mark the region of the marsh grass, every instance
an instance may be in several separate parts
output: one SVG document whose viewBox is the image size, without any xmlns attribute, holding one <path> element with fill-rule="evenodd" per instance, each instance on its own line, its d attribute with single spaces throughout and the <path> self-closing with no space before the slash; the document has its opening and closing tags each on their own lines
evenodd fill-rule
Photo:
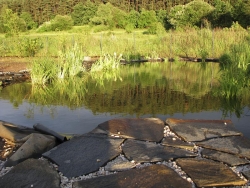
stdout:
<svg viewBox="0 0 250 188">
<path fill-rule="evenodd" d="M 145 30 L 135 30 L 131 33 L 128 33 L 124 30 L 104 31 L 95 33 L 88 27 L 86 32 L 85 29 L 78 28 L 65 32 L 33 33 L 27 34 L 23 34 L 13 40 L 13 38 L 5 38 L 0 35 L 0 46 L 1 56 L 23 56 L 18 44 L 20 44 L 23 38 L 39 38 L 44 45 L 44 48 L 37 53 L 36 56 L 58 56 L 58 52 L 64 48 L 71 48 L 74 43 L 77 43 L 82 49 L 86 56 L 100 56 L 104 54 L 112 54 L 115 52 L 119 54 L 140 54 L 143 56 L 151 58 L 160 57 L 175 57 L 180 55 L 185 56 L 200 57 L 205 55 L 208 57 L 218 58 L 223 54 L 228 51 L 232 44 L 236 44 L 245 39 L 248 32 L 244 30 L 222 29 L 216 29 L 212 30 L 204 28 L 202 29 L 194 29 L 190 28 L 184 31 L 169 31 L 161 35 L 148 35 L 143 34 Z"/>
</svg>

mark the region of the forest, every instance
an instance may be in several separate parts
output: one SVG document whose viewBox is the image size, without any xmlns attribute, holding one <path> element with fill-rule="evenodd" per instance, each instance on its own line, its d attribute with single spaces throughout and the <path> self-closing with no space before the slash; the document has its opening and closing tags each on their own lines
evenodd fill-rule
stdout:
<svg viewBox="0 0 250 188">
<path fill-rule="evenodd" d="M 129 32 L 137 28 L 147 28 L 153 34 L 157 30 L 163 26 L 166 30 L 171 29 L 178 29 L 188 27 L 192 27 L 229 28 L 236 23 L 242 27 L 247 29 L 250 24 L 250 1 L 246 0 L 161 0 L 74 0 L 0 0 L 0 33 L 7 33 L 11 36 L 20 31 L 25 31 L 40 28 L 40 32 L 49 31 L 57 31 L 70 29 L 73 26 L 90 25 L 95 26 L 99 26 L 99 30 L 111 30 L 117 28 L 125 29 Z"/>
</svg>

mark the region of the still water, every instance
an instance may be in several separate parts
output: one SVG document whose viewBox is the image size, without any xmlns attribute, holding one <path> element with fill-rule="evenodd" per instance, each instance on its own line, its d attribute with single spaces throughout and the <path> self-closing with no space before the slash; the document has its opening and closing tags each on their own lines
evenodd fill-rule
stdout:
<svg viewBox="0 0 250 188">
<path fill-rule="evenodd" d="M 29 83 L 15 84 L 4 88 L 0 90 L 0 120 L 2 120 L 21 125 L 31 127 L 37 123 L 42 124 L 57 132 L 67 134 L 82 134 L 90 131 L 103 122 L 115 118 L 130 118 L 157 117 L 164 121 L 168 118 L 197 119 L 231 119 L 238 130 L 242 132 L 246 137 L 250 138 L 250 96 L 249 92 L 231 100 L 227 100 L 220 96 L 220 92 L 218 88 L 220 74 L 218 65 L 213 63 L 209 63 L 205 65 L 194 63 L 176 63 L 155 63 L 125 66 L 118 72 L 106 73 L 106 75 L 89 75 L 83 78 L 75 78 L 59 82 L 54 85 L 43 87 L 33 86 Z"/>
</svg>

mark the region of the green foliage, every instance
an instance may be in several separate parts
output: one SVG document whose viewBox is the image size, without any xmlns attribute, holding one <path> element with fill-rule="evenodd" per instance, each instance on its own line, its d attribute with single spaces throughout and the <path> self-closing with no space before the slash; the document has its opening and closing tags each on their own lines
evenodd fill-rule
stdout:
<svg viewBox="0 0 250 188">
<path fill-rule="evenodd" d="M 73 26 L 73 21 L 71 17 L 70 16 L 66 16 L 58 15 L 56 17 L 49 22 L 45 22 L 39 27 L 37 31 L 40 32 L 57 31 L 62 31 L 71 29 Z"/>
<path fill-rule="evenodd" d="M 40 38 L 24 38 L 22 42 L 21 43 L 20 50 L 21 48 L 22 55 L 26 56 L 33 57 L 44 47 L 43 43 Z"/>
<path fill-rule="evenodd" d="M 80 2 L 72 9 L 74 9 L 71 15 L 71 16 L 74 21 L 74 25 L 85 25 L 89 23 L 91 18 L 94 17 L 95 14 L 97 10 L 97 6 L 89 0 L 84 3 L 84 4 Z"/>
<path fill-rule="evenodd" d="M 6 37 L 9 37 L 18 35 L 20 31 L 25 31 L 26 27 L 25 22 L 24 20 L 18 17 L 17 13 L 13 13 L 13 11 L 12 10 L 7 8 L 8 7 L 3 7 L 1 10 L 0 18 L 2 27 L 2 32 L 6 33 Z"/>
<path fill-rule="evenodd" d="M 129 27 L 137 28 L 138 24 L 138 20 L 140 16 L 140 13 L 134 10 L 131 10 L 127 16 L 126 18 L 126 22 L 127 24 L 125 25 L 129 25 Z"/>
<path fill-rule="evenodd" d="M 199 0 L 195 0 L 185 5 L 178 5 L 172 8 L 168 16 L 168 20 L 170 24 L 176 28 L 180 27 L 181 28 L 189 26 L 193 27 L 194 26 L 199 26 L 203 18 L 207 16 L 213 9 L 213 7 L 207 3 L 203 1 Z"/>
<path fill-rule="evenodd" d="M 140 14 L 137 25 L 138 28 L 147 28 L 152 25 L 152 24 L 157 23 L 157 19 L 155 11 L 148 11 L 143 9 L 140 13 Z"/>
<path fill-rule="evenodd" d="M 156 23 L 158 22 L 154 23 L 152 23 L 148 28 L 147 33 L 150 34 L 157 34 L 158 36 L 162 36 L 166 33 L 165 29 L 161 23 L 160 22 Z"/>
<path fill-rule="evenodd" d="M 91 23 L 95 25 L 103 25 L 107 26 L 111 29 L 116 28 L 124 28 L 126 24 L 126 16 L 127 14 L 123 11 L 113 6 L 112 4 L 108 3 L 106 4 L 100 4 L 98 7 L 98 9 L 95 16 L 91 19 Z"/>
<path fill-rule="evenodd" d="M 22 12 L 20 16 L 20 18 L 21 18 L 25 21 L 26 25 L 26 29 L 29 30 L 37 28 L 37 23 L 35 22 L 34 21 L 30 13 L 26 12 Z"/>
<path fill-rule="evenodd" d="M 64 16 L 58 15 L 52 20 L 51 21 L 51 30 L 54 31 L 60 31 L 67 30 L 71 29 L 73 25 L 73 21 L 71 17 L 66 15 Z"/>
<path fill-rule="evenodd" d="M 213 0 L 215 1 L 211 4 L 214 6 L 214 10 L 208 15 L 208 18 L 212 25 L 212 27 L 229 27 L 232 25 L 233 19 L 233 9 L 232 5 L 228 2 L 227 2 L 220 0 Z"/>
</svg>

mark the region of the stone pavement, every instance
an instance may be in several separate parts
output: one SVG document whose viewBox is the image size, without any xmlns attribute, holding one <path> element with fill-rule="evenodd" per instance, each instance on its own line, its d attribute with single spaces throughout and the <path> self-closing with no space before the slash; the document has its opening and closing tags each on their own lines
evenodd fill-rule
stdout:
<svg viewBox="0 0 250 188">
<path fill-rule="evenodd" d="M 0 187 L 72 187 L 76 188 L 91 187 L 185 187 L 232 187 L 236 186 L 245 187 L 249 186 L 250 170 L 250 140 L 244 137 L 243 134 L 236 129 L 230 120 L 194 120 L 168 119 L 164 122 L 156 118 L 146 118 L 142 119 L 114 119 L 103 123 L 99 125 L 92 131 L 86 134 L 75 136 L 71 139 L 62 143 L 58 142 L 56 144 L 52 136 L 45 135 L 36 131 L 27 130 L 22 127 L 19 132 L 18 127 L 6 122 L 0 122 L 0 130 L 4 130 L 10 140 L 12 135 L 19 143 L 23 141 L 19 149 L 8 158 L 3 167 L 0 176 Z M 10 164 L 16 165 L 8 172 L 5 167 L 10 166 Z M 9 128 L 12 134 L 7 134 Z M 50 132 L 48 129 L 46 133 L 52 135 Z M 26 133 L 30 131 L 30 135 Z M 40 149 L 36 149 L 38 145 Z M 22 152 L 18 151 L 22 148 Z"/>
</svg>

